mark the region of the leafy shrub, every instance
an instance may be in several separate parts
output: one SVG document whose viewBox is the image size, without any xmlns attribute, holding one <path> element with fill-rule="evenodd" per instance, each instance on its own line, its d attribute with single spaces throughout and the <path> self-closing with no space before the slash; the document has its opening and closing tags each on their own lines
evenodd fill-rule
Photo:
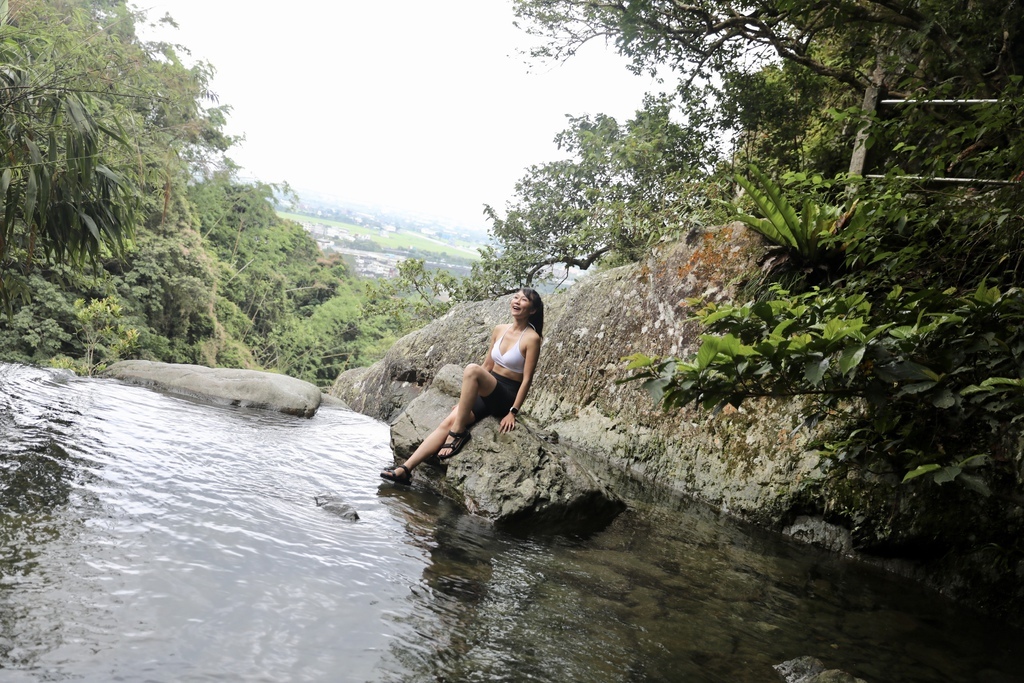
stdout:
<svg viewBox="0 0 1024 683">
<path fill-rule="evenodd" d="M 838 410 L 843 402 L 860 398 L 866 410 L 860 424 L 843 439 L 823 446 L 831 457 L 877 463 L 910 479 L 923 474 L 953 479 L 967 462 L 1006 458 L 997 448 L 1007 425 L 1018 423 L 1024 415 L 1024 293 L 1015 288 L 1004 291 L 983 285 L 966 297 L 950 291 L 921 290 L 913 293 L 896 286 L 883 299 L 871 303 L 866 295 L 816 289 L 799 295 L 774 287 L 772 300 L 747 305 L 690 303 L 697 308 L 693 316 L 709 330 L 692 360 L 658 359 L 638 354 L 630 357 L 630 367 L 651 393 L 667 409 L 692 403 L 717 410 L 728 404 L 738 407 L 748 397 L 812 397 L 807 419 L 812 423 Z M 977 480 L 964 479 L 983 489 Z"/>
</svg>

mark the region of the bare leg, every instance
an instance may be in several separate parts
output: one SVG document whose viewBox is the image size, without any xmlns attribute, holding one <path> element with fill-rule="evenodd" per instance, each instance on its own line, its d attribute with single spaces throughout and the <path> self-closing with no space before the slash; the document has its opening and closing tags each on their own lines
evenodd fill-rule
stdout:
<svg viewBox="0 0 1024 683">
<path fill-rule="evenodd" d="M 453 421 L 450 431 L 457 433 L 463 433 L 475 420 L 472 408 L 478 396 L 489 396 L 497 386 L 497 382 L 491 374 L 478 364 L 470 364 L 464 370 L 459 402 L 455 408 Z M 445 443 L 437 453 L 440 458 L 450 457 L 452 449 Z"/>
<path fill-rule="evenodd" d="M 436 429 L 427 436 L 405 462 L 397 467 L 403 467 L 408 474 L 423 461 L 434 455 L 440 450 L 448 436 L 449 431 L 452 431 L 457 409 L 456 407 L 440 424 Z M 469 418 L 472 420 L 472 411 Z"/>
<path fill-rule="evenodd" d="M 409 473 L 424 460 L 438 453 L 444 445 L 450 431 L 461 432 L 474 422 L 475 418 L 472 408 L 477 396 L 489 396 L 498 382 L 479 364 L 471 364 L 464 370 L 462 387 L 458 404 L 434 431 L 430 433 L 402 465 Z"/>
<path fill-rule="evenodd" d="M 436 454 L 443 444 L 448 436 L 448 432 L 453 430 L 453 428 L 457 407 L 444 419 L 436 429 L 427 436 L 405 462 L 404 464 L 410 471 L 424 460 Z"/>
<path fill-rule="evenodd" d="M 491 374 L 478 364 L 469 364 L 464 371 L 460 397 L 455 412 L 455 420 L 450 431 L 461 432 L 473 422 L 472 408 L 477 396 L 489 396 L 497 386 L 497 382 Z"/>
</svg>

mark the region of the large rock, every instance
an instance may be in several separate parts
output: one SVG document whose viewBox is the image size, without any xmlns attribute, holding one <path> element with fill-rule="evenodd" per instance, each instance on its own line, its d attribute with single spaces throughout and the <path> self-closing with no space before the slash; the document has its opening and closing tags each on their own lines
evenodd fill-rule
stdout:
<svg viewBox="0 0 1024 683">
<path fill-rule="evenodd" d="M 757 267 L 760 239 L 737 224 L 691 234 L 687 240 L 664 247 L 647 261 L 583 277 L 566 292 L 545 296 L 544 339 L 536 376 L 523 412 L 545 430 L 556 432 L 564 442 L 598 455 L 614 466 L 686 492 L 734 514 L 779 530 L 791 521 L 790 512 L 807 484 L 823 477 L 817 454 L 808 448 L 809 432 L 796 429 L 801 423 L 799 405 L 753 402 L 714 418 L 695 410 L 663 411 L 637 383 L 619 383 L 629 376 L 623 357 L 637 352 L 649 355 L 685 355 L 696 348 L 701 330 L 688 316 L 687 299 L 697 297 L 720 302 L 733 298 L 735 284 Z M 411 401 L 428 388 L 440 368 L 448 364 L 464 365 L 483 358 L 491 329 L 497 324 L 509 321 L 508 296 L 497 300 L 460 305 L 435 322 L 397 341 L 382 360 L 370 368 L 341 374 L 330 393 L 346 400 L 353 409 L 391 423 Z"/>
<path fill-rule="evenodd" d="M 460 502 L 472 513 L 486 517 L 503 526 L 527 526 L 532 529 L 594 528 L 603 525 L 624 508 L 622 501 L 580 463 L 577 455 L 569 447 L 552 442 L 522 420 L 513 432 L 501 434 L 497 419 L 487 418 L 473 426 L 471 439 L 461 452 L 432 474 L 429 463 L 416 469 L 417 478 L 424 478 L 444 494 Z M 398 459 L 405 459 L 452 409 L 461 386 L 462 367 L 450 364 L 439 370 L 430 388 L 413 400 L 392 426 L 392 446 Z"/>
<path fill-rule="evenodd" d="M 758 273 L 763 250 L 759 237 L 737 224 L 693 232 L 681 242 L 660 246 L 646 261 L 586 276 L 564 292 L 545 296 L 546 324 L 537 374 L 522 413 L 542 430 L 630 476 L 670 487 L 758 525 L 841 552 L 864 557 L 937 586 L 951 596 L 1024 624 L 1024 560 L 1014 555 L 1002 569 L 992 553 L 979 551 L 974 539 L 994 539 L 993 548 L 1024 533 L 1024 476 L 1006 474 L 1003 494 L 984 497 L 960 485 L 901 484 L 899 474 L 852 460 L 824 459 L 813 444 L 844 438 L 833 430 L 843 425 L 839 415 L 812 429 L 803 426 L 802 405 L 794 400 L 749 400 L 716 416 L 691 408 L 664 412 L 630 377 L 624 357 L 633 354 L 685 357 L 696 351 L 702 330 L 690 317 L 690 298 L 719 302 L 736 300 L 736 287 Z M 442 318 L 400 340 L 371 368 L 341 375 L 332 390 L 359 411 L 389 422 L 429 387 L 441 366 L 482 360 L 491 327 L 509 320 L 507 296 L 498 300 L 457 306 Z M 1024 472 L 1024 438 L 1008 437 L 1007 473 Z M 846 415 L 856 420 L 857 405 L 851 405 Z"/>
<path fill-rule="evenodd" d="M 233 405 L 274 410 L 288 414 L 310 417 L 315 414 L 321 403 L 321 393 L 317 387 L 307 382 L 288 376 L 252 370 L 217 368 L 182 364 L 172 364 L 138 360 L 114 362 L 103 374 L 129 383 L 152 387 L 171 392 Z"/>
<path fill-rule="evenodd" d="M 402 410 L 428 386 L 439 369 L 448 364 L 455 364 L 463 367 L 470 362 L 482 362 L 491 332 L 496 324 L 510 321 L 508 296 L 497 300 L 475 302 L 458 306 L 426 327 L 395 342 L 382 360 L 367 368 L 358 368 L 344 372 L 337 379 L 329 394 L 344 400 L 354 410 L 387 422 L 392 422 Z"/>
</svg>

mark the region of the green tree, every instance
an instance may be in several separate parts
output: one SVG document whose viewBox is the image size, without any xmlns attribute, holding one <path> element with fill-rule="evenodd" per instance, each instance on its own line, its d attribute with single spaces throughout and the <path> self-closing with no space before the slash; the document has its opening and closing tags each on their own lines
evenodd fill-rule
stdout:
<svg viewBox="0 0 1024 683">
<path fill-rule="evenodd" d="M 136 330 L 140 358 L 235 367 L 257 367 L 293 373 L 320 384 L 329 384 L 341 369 L 374 361 L 394 332 L 388 320 L 361 310 L 362 288 L 339 258 L 326 258 L 300 226 L 278 218 L 272 202 L 288 189 L 237 181 L 235 165 L 224 155 L 235 140 L 222 132 L 229 108 L 218 104 L 208 87 L 214 69 L 208 64 L 183 65 L 180 45 L 141 42 L 134 28 L 144 15 L 129 9 L 123 0 L 25 0 L 17 5 L 16 22 L 0 25 L 0 117 L 3 121 L 1 170 L 11 167 L 7 198 L 20 197 L 3 217 L 2 245 L 9 247 L 0 269 L 19 290 L 8 297 L 12 316 L 0 319 L 0 358 L 41 364 L 61 355 L 91 366 L 108 358 L 101 325 L 83 338 L 81 314 L 102 314 L 83 302 L 117 299 L 123 327 Z M 92 164 L 101 178 L 109 178 L 99 165 L 132 182 L 104 196 L 123 230 L 117 241 L 97 223 L 96 234 L 88 226 L 96 203 L 84 194 L 58 205 L 76 213 L 94 241 L 73 258 L 40 242 L 37 219 L 35 248 L 30 248 L 34 225 L 22 217 L 34 182 L 38 208 L 45 182 L 87 181 L 73 164 Z M 67 141 L 89 136 L 96 155 L 79 160 Z M 31 151 L 37 145 L 43 164 L 34 170 L 17 160 Z M 35 91 L 22 89 L 23 82 L 35 83 Z M 131 190 L 130 203 L 117 204 Z M 58 225 L 46 215 L 48 229 Z"/>
<path fill-rule="evenodd" d="M 95 371 L 104 369 L 108 361 L 115 361 L 131 353 L 138 346 L 138 331 L 122 324 L 123 307 L 114 296 L 92 301 L 87 304 L 82 298 L 74 301 L 74 311 L 85 346 L 85 356 L 81 366 L 84 374 L 91 376 Z M 96 360 L 100 354 L 105 358 L 103 362 Z"/>
<path fill-rule="evenodd" d="M 854 3 L 841 0 L 753 0 L 742 5 L 721 0 L 682 3 L 671 0 L 635 0 L 630 2 L 597 0 L 515 0 L 516 13 L 528 31 L 547 39 L 535 52 L 536 56 L 566 60 L 590 39 L 613 40 L 619 52 L 631 59 L 635 70 L 655 69 L 666 64 L 696 77 L 734 71 L 743 60 L 783 59 L 863 92 L 872 82 L 872 72 L 879 59 L 893 77 L 893 94 L 910 95 L 918 85 L 934 86 L 951 78 L 961 78 L 973 88 L 1000 89 L 1008 76 L 1019 72 L 1022 46 L 1018 42 L 1024 9 L 1014 0 L 996 0 L 992 2 L 950 2 L 946 0 L 925 0 L 910 4 L 896 0 L 866 0 Z"/>
<path fill-rule="evenodd" d="M 569 127 L 555 138 L 559 148 L 568 154 L 568 158 L 531 167 L 516 185 L 516 194 L 503 216 L 491 207 L 486 207 L 496 245 L 483 250 L 481 263 L 475 265 L 468 295 L 473 298 L 512 291 L 518 287 L 552 279 L 553 265 L 586 270 L 603 259 L 636 260 L 658 237 L 701 221 L 710 209 L 707 180 L 717 164 L 717 140 L 710 112 L 702 111 L 694 99 L 687 124 L 674 122 L 672 98 L 647 98 L 642 109 L 624 125 L 605 115 L 571 118 Z"/>
<path fill-rule="evenodd" d="M 382 316 L 390 321 L 388 328 L 399 335 L 420 327 L 441 316 L 448 311 L 454 302 L 463 296 L 464 282 L 442 269 L 431 270 L 427 268 L 425 261 L 417 259 L 405 259 L 399 263 L 397 277 L 372 281 L 367 284 L 364 309 L 368 314 Z"/>
<path fill-rule="evenodd" d="M 734 131 L 732 151 L 736 164 L 755 163 L 769 172 L 791 169 L 812 170 L 831 176 L 850 167 L 852 117 L 838 120 L 832 112 L 862 105 L 862 94 L 811 71 L 796 63 L 787 61 L 779 64 L 768 64 L 759 69 L 735 68 L 723 74 L 719 92 L 710 91 L 708 96 L 718 102 L 719 127 Z"/>
</svg>

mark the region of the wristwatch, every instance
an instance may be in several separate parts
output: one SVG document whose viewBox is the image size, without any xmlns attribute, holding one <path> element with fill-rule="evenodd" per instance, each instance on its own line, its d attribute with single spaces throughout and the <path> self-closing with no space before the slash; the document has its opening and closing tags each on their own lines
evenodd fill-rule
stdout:
<svg viewBox="0 0 1024 683">
<path fill-rule="evenodd" d="M 519 411 L 519 409 L 515 407 L 511 407 L 509 411 L 511 415 L 517 415 Z"/>
</svg>

